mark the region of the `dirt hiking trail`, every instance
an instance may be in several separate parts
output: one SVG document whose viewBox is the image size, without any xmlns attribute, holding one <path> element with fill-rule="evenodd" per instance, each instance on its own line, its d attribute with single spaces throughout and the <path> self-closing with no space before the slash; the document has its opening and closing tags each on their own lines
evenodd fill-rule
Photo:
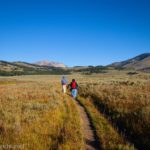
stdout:
<svg viewBox="0 0 150 150">
<path fill-rule="evenodd" d="M 93 127 L 92 126 L 92 125 L 88 116 L 83 106 L 80 105 L 78 101 L 75 100 L 75 102 L 78 108 L 79 112 L 82 122 L 82 127 L 83 133 L 85 144 L 85 146 L 86 150 L 96 150 L 100 149 L 98 147 L 98 142 L 97 142 Z"/>
</svg>

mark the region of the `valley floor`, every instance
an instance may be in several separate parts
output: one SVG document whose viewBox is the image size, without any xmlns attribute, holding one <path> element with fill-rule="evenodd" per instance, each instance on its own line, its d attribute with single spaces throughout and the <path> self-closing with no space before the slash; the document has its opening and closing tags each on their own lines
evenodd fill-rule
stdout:
<svg viewBox="0 0 150 150">
<path fill-rule="evenodd" d="M 5 77 L 0 77 L 0 149 L 5 149 L 8 147 L 29 150 L 91 150 L 96 149 L 109 150 L 133 150 L 137 149 L 142 150 L 148 150 L 150 147 L 149 133 L 150 117 L 150 74 L 143 74 L 129 75 L 125 72 L 111 73 L 109 74 L 101 74 L 85 75 L 77 74 L 66 76 L 70 82 L 73 77 L 78 81 L 79 87 L 79 95 L 76 101 L 71 98 L 69 91 L 66 95 L 62 93 L 60 84 L 61 76 L 57 76 L 53 75 L 49 76 L 31 76 Z"/>
</svg>

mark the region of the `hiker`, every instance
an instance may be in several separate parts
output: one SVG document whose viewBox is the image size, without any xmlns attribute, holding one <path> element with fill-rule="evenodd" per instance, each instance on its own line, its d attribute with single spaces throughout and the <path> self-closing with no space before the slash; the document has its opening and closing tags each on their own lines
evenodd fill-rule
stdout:
<svg viewBox="0 0 150 150">
<path fill-rule="evenodd" d="M 78 85 L 76 81 L 74 80 L 76 79 L 72 79 L 72 82 L 68 85 L 70 88 L 71 94 L 74 99 L 77 97 L 77 93 Z"/>
<path fill-rule="evenodd" d="M 66 91 L 67 83 L 68 83 L 66 78 L 64 77 L 66 76 L 63 76 L 61 81 L 62 87 L 62 92 L 65 93 L 66 93 Z"/>
</svg>

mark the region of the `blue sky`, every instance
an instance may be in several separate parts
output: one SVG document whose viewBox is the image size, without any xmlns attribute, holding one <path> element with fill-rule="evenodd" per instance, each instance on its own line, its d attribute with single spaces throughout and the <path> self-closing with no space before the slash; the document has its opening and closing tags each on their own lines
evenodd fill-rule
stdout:
<svg viewBox="0 0 150 150">
<path fill-rule="evenodd" d="M 80 65 L 104 65 L 109 64 L 115 61 L 121 61 L 145 52 L 150 52 L 150 0 L 0 0 L 0 60 L 15 61 L 22 61 L 33 62 L 41 60 L 50 60 L 64 63 L 69 66 Z"/>
</svg>

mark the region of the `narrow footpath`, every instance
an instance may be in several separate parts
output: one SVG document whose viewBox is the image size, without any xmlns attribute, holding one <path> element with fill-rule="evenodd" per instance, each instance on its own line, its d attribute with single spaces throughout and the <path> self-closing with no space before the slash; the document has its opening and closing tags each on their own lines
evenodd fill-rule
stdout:
<svg viewBox="0 0 150 150">
<path fill-rule="evenodd" d="M 85 144 L 85 146 L 86 150 L 98 150 L 98 144 L 96 140 L 96 137 L 93 129 L 89 118 L 83 106 L 81 106 L 76 100 L 75 102 L 79 110 L 79 112 L 82 122 L 83 133 Z"/>
</svg>

